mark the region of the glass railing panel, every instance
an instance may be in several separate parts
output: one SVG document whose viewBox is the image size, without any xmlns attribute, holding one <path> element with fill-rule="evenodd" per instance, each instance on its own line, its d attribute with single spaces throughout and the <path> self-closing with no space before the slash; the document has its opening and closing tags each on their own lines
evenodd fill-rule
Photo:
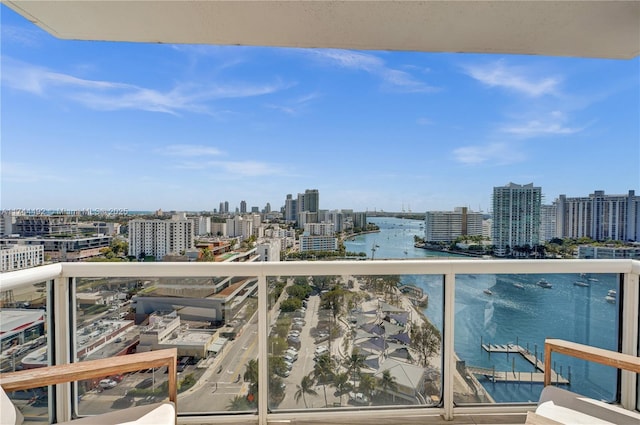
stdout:
<svg viewBox="0 0 640 425">
<path fill-rule="evenodd" d="M 241 410 L 255 412 L 255 404 L 246 403 L 251 385 L 246 374 L 247 365 L 256 361 L 258 354 L 257 321 L 257 277 L 235 276 L 237 277 L 76 278 L 76 351 L 78 360 L 109 357 L 165 348 L 178 348 L 178 403 L 179 413 L 215 414 Z M 107 377 L 78 385 L 77 415 L 90 415 L 163 400 L 168 396 L 166 367 Z"/>
<path fill-rule="evenodd" d="M 430 293 L 424 276 L 334 276 L 329 275 L 281 278 L 279 285 L 270 287 L 273 294 L 284 284 L 277 302 L 272 302 L 269 335 L 270 410 L 274 411 L 329 408 L 364 408 L 376 406 L 436 406 L 441 399 L 442 307 L 434 309 L 436 320 L 432 321 L 424 314 L 428 309 Z M 440 282 L 429 289 L 439 294 L 436 298 L 442 299 L 442 276 L 438 276 Z"/>
<path fill-rule="evenodd" d="M 48 317 L 47 313 L 50 302 L 48 298 L 50 282 L 46 281 L 9 290 L 0 292 L 0 322 L 2 326 L 2 334 L 0 342 L 0 372 L 10 372 L 48 366 L 51 362 L 48 349 L 48 334 L 49 326 L 47 322 Z M 47 387 L 10 392 L 9 396 L 25 417 L 25 423 L 49 419 L 49 400 Z"/>
<path fill-rule="evenodd" d="M 619 276 L 612 274 L 589 275 L 583 274 L 541 274 L 519 275 L 501 274 L 496 275 L 457 275 L 456 282 L 455 352 L 460 361 L 458 370 L 469 384 L 470 391 L 455 394 L 454 399 L 457 404 L 482 402 L 487 403 L 536 402 L 543 387 L 543 370 L 550 366 L 554 384 L 597 399 L 612 401 L 616 398 L 617 374 L 614 369 L 561 356 L 554 356 L 552 365 L 544 364 L 544 338 L 558 338 L 617 351 L 619 343 Z"/>
</svg>

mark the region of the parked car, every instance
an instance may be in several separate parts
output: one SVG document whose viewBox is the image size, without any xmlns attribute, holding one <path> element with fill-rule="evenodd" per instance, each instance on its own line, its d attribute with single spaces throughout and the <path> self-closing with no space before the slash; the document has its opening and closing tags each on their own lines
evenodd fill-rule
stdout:
<svg viewBox="0 0 640 425">
<path fill-rule="evenodd" d="M 324 354 L 329 353 L 328 347 L 323 345 L 316 347 L 314 354 L 314 358 L 315 356 L 316 358 Z"/>
<path fill-rule="evenodd" d="M 111 379 L 104 379 L 99 382 L 99 386 L 104 389 L 108 389 L 113 388 L 117 385 L 117 382 Z"/>
</svg>

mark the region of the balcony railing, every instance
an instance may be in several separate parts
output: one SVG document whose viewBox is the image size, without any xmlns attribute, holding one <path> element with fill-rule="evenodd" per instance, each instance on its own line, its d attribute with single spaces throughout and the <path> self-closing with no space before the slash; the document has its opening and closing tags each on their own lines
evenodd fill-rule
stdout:
<svg viewBox="0 0 640 425">
<path fill-rule="evenodd" d="M 544 364 L 543 338 L 558 337 L 638 356 L 640 261 L 625 260 L 408 260 L 398 261 L 275 262 L 271 263 L 61 263 L 0 275 L 3 300 L 30 312 L 36 290 L 45 300 L 46 312 L 43 330 L 49 343 L 44 363 L 59 364 L 174 344 L 183 354 L 182 391 L 177 400 L 180 423 L 264 423 L 277 420 L 344 422 L 345 415 L 362 421 L 440 416 L 450 420 L 458 415 L 522 413 L 531 409 L 541 388 L 545 370 L 556 384 L 634 409 L 638 407 L 637 375 L 591 367 L 555 356 L 552 366 Z M 99 407 L 117 409 L 118 404 L 153 397 L 167 375 L 153 369 L 149 373 L 126 377 L 114 388 L 102 389 L 90 384 L 65 389 L 59 387 L 41 409 L 60 420 L 96 412 Z M 36 330 L 30 335 L 3 339 L 2 370 L 19 368 L 27 356 L 43 349 L 34 343 L 39 340 Z M 105 305 L 88 306 L 99 291 L 116 293 Z M 313 292 L 304 303 L 286 299 L 299 290 Z M 176 313 L 147 322 L 149 313 L 177 309 Z M 118 300 L 118 290 L 137 294 L 132 301 Z M 27 417 L 32 405 L 25 401 Z"/>
</svg>

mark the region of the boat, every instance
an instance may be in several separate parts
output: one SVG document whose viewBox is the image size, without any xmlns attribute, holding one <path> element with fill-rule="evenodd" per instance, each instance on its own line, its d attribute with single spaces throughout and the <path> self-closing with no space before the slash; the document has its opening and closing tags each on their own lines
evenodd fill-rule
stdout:
<svg viewBox="0 0 640 425">
<path fill-rule="evenodd" d="M 597 278 L 589 277 L 588 280 L 590 281 L 597 282 L 598 280 Z"/>
<path fill-rule="evenodd" d="M 575 286 L 584 287 L 588 287 L 591 285 L 587 282 L 580 281 L 576 281 L 572 284 Z"/>
<path fill-rule="evenodd" d="M 607 296 L 605 296 L 605 300 L 609 303 L 614 304 L 616 303 L 617 295 L 617 291 L 612 289 L 608 291 Z"/>
<path fill-rule="evenodd" d="M 522 284 L 518 283 L 514 283 L 513 286 L 519 289 L 524 289 L 524 286 Z"/>
<path fill-rule="evenodd" d="M 484 289 L 486 290 L 483 290 L 483 294 L 484 293 L 488 295 L 493 295 L 492 291 L 488 289 Z"/>
<path fill-rule="evenodd" d="M 545 280 L 546 279 L 541 279 L 541 280 L 537 282 L 537 285 L 543 288 L 547 288 L 548 289 L 552 288 L 552 284 Z"/>
</svg>

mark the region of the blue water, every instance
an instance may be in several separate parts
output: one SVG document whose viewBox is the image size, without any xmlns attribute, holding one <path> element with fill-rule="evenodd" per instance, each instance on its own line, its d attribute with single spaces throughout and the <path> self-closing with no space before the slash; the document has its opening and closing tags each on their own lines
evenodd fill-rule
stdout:
<svg viewBox="0 0 640 425">
<path fill-rule="evenodd" d="M 460 275 L 456 279 L 455 348 L 458 357 L 469 365 L 499 370 L 532 371 L 534 366 L 518 355 L 490 354 L 481 349 L 481 342 L 496 344 L 518 344 L 543 357 L 544 339 L 548 337 L 565 339 L 608 349 L 617 349 L 618 333 L 618 304 L 607 303 L 604 298 L 611 288 L 619 292 L 617 275 L 591 275 L 590 287 L 573 286 L 573 282 L 583 280 L 578 274 L 526 275 Z M 423 236 L 422 221 L 404 219 L 375 217 L 369 220 L 380 226 L 381 232 L 359 236 L 354 241 L 345 243 L 347 251 L 364 251 L 371 257 L 371 248 L 376 244 L 375 259 L 441 257 L 448 254 L 413 248 L 413 235 Z M 609 401 L 615 399 L 617 372 L 612 368 L 583 362 L 564 356 L 554 355 L 555 370 L 567 378 L 570 369 L 571 390 L 595 398 Z M 403 276 L 403 282 L 421 286 L 429 296 L 429 305 L 424 311 L 427 317 L 442 330 L 443 312 L 443 277 L 439 275 Z M 525 402 L 538 400 L 542 384 L 520 383 L 493 383 L 480 379 L 486 389 L 497 402 Z M 543 277 L 554 286 L 550 289 L 539 287 L 536 283 Z M 483 289 L 490 289 L 494 295 L 483 294 Z M 516 288 L 513 284 L 521 284 L 525 289 Z"/>
</svg>

